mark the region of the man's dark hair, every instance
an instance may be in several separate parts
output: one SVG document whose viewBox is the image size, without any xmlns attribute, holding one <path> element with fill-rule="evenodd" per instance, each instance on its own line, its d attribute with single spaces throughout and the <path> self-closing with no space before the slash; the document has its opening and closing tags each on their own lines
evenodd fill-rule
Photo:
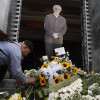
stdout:
<svg viewBox="0 0 100 100">
<path fill-rule="evenodd" d="M 4 33 L 1 29 L 0 32 L 0 40 L 3 40 L 8 38 L 8 34 Z"/>
<path fill-rule="evenodd" d="M 28 40 L 24 40 L 22 43 L 26 45 L 32 52 L 33 50 L 33 43 L 32 42 Z"/>
</svg>

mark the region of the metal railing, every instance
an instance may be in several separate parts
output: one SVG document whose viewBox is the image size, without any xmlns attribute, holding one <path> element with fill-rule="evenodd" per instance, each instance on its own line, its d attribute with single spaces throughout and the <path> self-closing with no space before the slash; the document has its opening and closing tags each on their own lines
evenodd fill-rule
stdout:
<svg viewBox="0 0 100 100">
<path fill-rule="evenodd" d="M 10 8 L 11 10 L 11 28 L 9 34 L 9 39 L 13 41 L 18 41 L 19 37 L 19 32 L 20 24 L 21 12 L 22 4 L 22 0 L 12 0 L 11 5 L 14 5 Z"/>
<path fill-rule="evenodd" d="M 82 50 L 83 64 L 83 69 L 87 71 L 88 73 L 90 71 L 91 67 L 91 59 L 92 61 L 91 52 L 92 49 L 91 42 L 92 44 L 91 37 L 90 22 L 89 9 L 89 5 L 88 0 L 83 0 L 82 3 L 82 37 L 83 35 L 82 40 Z"/>
</svg>

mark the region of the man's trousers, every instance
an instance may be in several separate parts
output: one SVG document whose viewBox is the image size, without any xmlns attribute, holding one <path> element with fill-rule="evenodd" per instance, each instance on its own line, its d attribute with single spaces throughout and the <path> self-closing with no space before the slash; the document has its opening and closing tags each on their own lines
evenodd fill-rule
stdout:
<svg viewBox="0 0 100 100">
<path fill-rule="evenodd" d="M 7 71 L 7 65 L 0 65 L 0 84 L 3 79 Z"/>
<path fill-rule="evenodd" d="M 54 50 L 57 48 L 63 47 L 62 46 L 62 44 L 49 43 L 45 43 L 46 55 L 47 55 L 49 60 L 51 59 L 51 56 L 55 56 L 55 54 Z"/>
</svg>

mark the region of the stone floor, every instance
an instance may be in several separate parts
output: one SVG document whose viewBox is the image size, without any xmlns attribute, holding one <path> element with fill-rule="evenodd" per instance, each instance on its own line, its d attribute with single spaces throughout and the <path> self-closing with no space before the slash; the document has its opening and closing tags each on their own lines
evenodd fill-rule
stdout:
<svg viewBox="0 0 100 100">
<path fill-rule="evenodd" d="M 17 85 L 16 81 L 14 80 L 16 79 L 9 79 L 9 73 L 7 72 L 5 76 L 0 85 L 0 92 L 9 91 L 9 92 L 15 90 Z"/>
<path fill-rule="evenodd" d="M 0 92 L 9 91 L 10 92 L 14 90 L 15 90 L 17 85 L 15 80 L 13 79 L 5 79 L 1 82 L 0 87 Z"/>
</svg>

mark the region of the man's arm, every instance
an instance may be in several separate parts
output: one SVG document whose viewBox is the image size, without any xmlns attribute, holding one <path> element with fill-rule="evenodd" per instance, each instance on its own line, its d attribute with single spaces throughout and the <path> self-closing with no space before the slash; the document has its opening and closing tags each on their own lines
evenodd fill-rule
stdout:
<svg viewBox="0 0 100 100">
<path fill-rule="evenodd" d="M 12 53 L 10 62 L 9 67 L 10 74 L 13 75 L 11 76 L 17 80 L 19 80 L 23 83 L 35 83 L 35 79 L 33 78 L 29 78 L 27 79 L 25 75 L 22 71 L 21 64 L 21 58 L 17 56 L 16 52 L 15 54 Z"/>
</svg>

